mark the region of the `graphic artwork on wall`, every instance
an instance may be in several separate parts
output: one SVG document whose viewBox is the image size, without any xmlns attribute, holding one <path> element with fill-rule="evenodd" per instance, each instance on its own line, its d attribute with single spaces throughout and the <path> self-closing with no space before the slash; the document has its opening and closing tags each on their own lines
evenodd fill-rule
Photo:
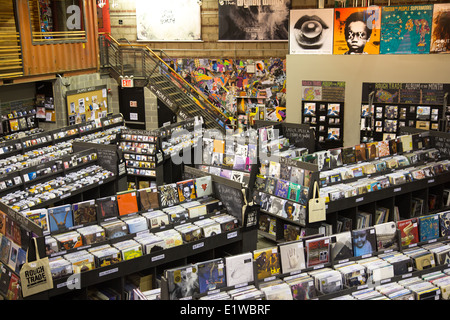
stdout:
<svg viewBox="0 0 450 320">
<path fill-rule="evenodd" d="M 450 3 L 444 4 L 434 4 L 433 15 L 432 28 L 430 53 L 450 53 Z"/>
<path fill-rule="evenodd" d="M 309 9 L 305 10 L 291 10 L 290 13 L 289 40 L 289 50 L 290 54 L 332 54 L 333 50 L 333 25 L 334 9 Z"/>
<path fill-rule="evenodd" d="M 247 1 L 239 0 L 235 1 L 221 0 L 219 3 L 219 41 L 288 41 L 288 25 L 290 4 L 291 0 L 267 1 L 253 1 L 247 5 Z"/>
<path fill-rule="evenodd" d="M 136 12 L 137 40 L 146 41 L 201 41 L 201 19 L 200 6 L 197 0 L 172 0 L 158 1 L 136 0 Z"/>
<path fill-rule="evenodd" d="M 333 52 L 335 54 L 379 54 L 380 48 L 380 41 L 381 11 L 379 6 L 371 6 L 370 7 L 358 8 L 336 8 L 335 10 Z"/>
<path fill-rule="evenodd" d="M 433 5 L 418 5 L 416 6 L 390 6 L 382 8 L 382 20 L 380 54 L 426 54 L 430 52 L 430 44 L 432 21 Z"/>
</svg>

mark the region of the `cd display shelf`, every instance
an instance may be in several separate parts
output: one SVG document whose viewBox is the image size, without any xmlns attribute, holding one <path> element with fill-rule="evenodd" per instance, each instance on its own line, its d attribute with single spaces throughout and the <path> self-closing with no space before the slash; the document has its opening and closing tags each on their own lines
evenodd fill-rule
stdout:
<svg viewBox="0 0 450 320">
<path fill-rule="evenodd" d="M 0 191 L 0 198 L 4 199 L 8 194 L 12 194 L 16 191 L 21 190 L 25 191 L 37 184 L 45 182 L 59 177 L 63 177 L 72 172 L 76 172 L 91 165 L 98 164 L 102 161 L 101 157 L 96 149 L 88 149 L 65 156 L 58 160 L 51 161 L 15 172 L 5 176 L 0 181 L 0 185 L 6 184 L 7 188 Z M 116 191 L 116 184 L 115 186 L 116 175 L 93 183 L 49 199 L 36 203 L 31 206 L 19 208 L 11 207 L 14 210 L 21 211 L 30 209 L 31 210 L 42 208 L 46 208 L 76 201 L 88 200 L 95 196 L 99 196 Z M 4 204 L 9 206 L 14 203 L 12 202 Z"/>
<path fill-rule="evenodd" d="M 293 217 L 284 217 L 279 214 L 265 210 L 263 206 L 261 206 L 260 213 L 268 216 L 275 221 L 274 226 L 275 224 L 274 235 L 262 230 L 258 230 L 261 235 L 272 241 L 279 242 L 284 241 L 284 232 L 285 224 L 293 225 L 305 229 L 307 235 L 316 233 L 316 229 L 310 227 L 316 225 L 308 223 L 309 217 L 307 213 L 307 206 L 308 200 L 312 198 L 313 194 L 313 188 L 315 181 L 318 181 L 319 177 L 319 173 L 317 165 L 283 157 L 271 156 L 271 160 L 286 166 L 293 167 L 303 170 L 304 174 L 308 173 L 310 177 L 310 181 L 308 186 L 303 186 L 302 189 L 308 189 L 306 199 L 300 200 L 300 197 L 297 201 L 280 197 L 275 194 L 262 190 L 258 190 L 258 186 L 254 185 L 254 198 L 259 204 L 264 195 L 269 197 L 272 201 L 272 205 L 276 198 L 277 199 L 283 200 L 291 202 L 296 206 L 296 210 L 300 210 L 298 220 Z"/>
<path fill-rule="evenodd" d="M 162 165 L 164 173 L 164 183 L 170 183 L 175 181 L 179 181 L 182 177 L 183 171 L 183 167 L 186 163 L 189 165 L 195 163 L 195 152 L 204 130 L 204 122 L 202 116 L 194 116 L 196 117 L 164 126 L 155 130 L 159 134 L 164 161 Z M 172 161 L 173 157 L 178 157 L 183 160 L 180 163 Z"/>
<path fill-rule="evenodd" d="M 161 150 L 161 142 L 159 136 L 156 132 L 136 129 L 126 129 L 121 131 L 118 147 L 122 152 L 125 163 L 125 168 L 128 182 L 133 184 L 138 187 L 141 181 L 147 181 L 151 180 L 156 181 L 157 186 L 163 184 L 163 168 L 161 165 L 164 159 Z"/>
<path fill-rule="evenodd" d="M 30 296 L 25 299 L 32 300 L 87 299 L 89 289 L 93 287 L 106 286 L 115 290 L 125 297 L 126 277 L 137 274 L 144 275 L 153 275 L 153 285 L 157 285 L 156 281 L 166 269 L 209 259 L 242 253 L 256 249 L 256 231 L 252 223 L 242 223 L 242 208 L 226 202 L 232 197 L 236 199 L 237 204 L 241 206 L 244 201 L 240 185 L 222 178 L 212 176 L 213 192 L 212 197 L 220 200 L 227 212 L 236 217 L 238 221 L 238 226 L 231 230 L 192 241 L 173 247 L 160 250 L 128 260 L 115 263 L 111 265 L 97 268 L 61 278 L 53 281 L 53 289 Z M 156 232 L 173 228 L 179 223 L 194 222 L 202 217 L 188 219 L 183 222 L 179 222 L 161 227 L 149 229 L 150 232 Z M 193 178 L 206 175 L 194 168 L 187 168 L 185 178 Z M 138 233 L 133 233 L 114 239 L 109 239 L 105 242 L 110 244 L 125 240 L 134 238 Z M 83 246 L 79 248 L 70 250 L 70 252 L 85 249 L 90 246 Z M 220 214 L 224 210 L 219 210 L 205 217 Z M 94 245 L 102 245 L 106 243 L 101 242 Z"/>
<path fill-rule="evenodd" d="M 62 142 L 77 139 L 77 138 L 81 139 L 86 136 L 93 133 L 106 130 L 113 127 L 123 125 L 123 116 L 119 114 L 120 115 L 110 115 L 99 120 L 86 123 L 69 126 L 53 130 L 35 133 L 22 138 L 9 140 L 0 142 L 0 155 L 1 159 L 8 157 L 26 153 L 26 152 L 34 150 L 38 148 L 56 144 Z"/>
</svg>

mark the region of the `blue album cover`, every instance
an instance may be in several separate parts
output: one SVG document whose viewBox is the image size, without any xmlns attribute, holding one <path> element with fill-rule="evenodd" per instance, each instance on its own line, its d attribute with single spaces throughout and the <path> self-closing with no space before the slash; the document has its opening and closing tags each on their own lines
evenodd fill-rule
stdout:
<svg viewBox="0 0 450 320">
<path fill-rule="evenodd" d="M 422 216 L 418 218 L 419 220 L 419 241 L 427 241 L 439 238 L 439 215 L 437 214 L 431 214 L 433 215 Z"/>
<path fill-rule="evenodd" d="M 282 198 L 286 198 L 288 197 L 289 185 L 289 181 L 288 181 L 280 179 L 277 182 L 275 195 Z"/>
<path fill-rule="evenodd" d="M 226 286 L 225 269 L 224 263 L 222 258 L 215 259 L 199 263 L 197 264 L 198 270 L 199 286 L 200 294 L 208 291 L 213 290 L 219 289 Z"/>
<path fill-rule="evenodd" d="M 69 228 L 73 227 L 73 215 L 72 206 L 69 204 L 63 205 L 51 208 L 48 209 L 48 217 L 50 225 L 50 233 L 68 230 Z"/>
<path fill-rule="evenodd" d="M 388 6 L 382 7 L 381 36 L 380 54 L 426 54 L 430 53 L 431 33 L 432 25 L 433 5 L 416 5 Z"/>
</svg>

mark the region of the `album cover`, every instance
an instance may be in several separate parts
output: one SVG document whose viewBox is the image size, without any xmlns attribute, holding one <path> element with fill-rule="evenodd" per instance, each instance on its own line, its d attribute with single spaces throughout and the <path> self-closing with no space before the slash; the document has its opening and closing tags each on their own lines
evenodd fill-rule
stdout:
<svg viewBox="0 0 450 320">
<path fill-rule="evenodd" d="M 97 209 L 97 216 L 99 221 L 116 217 L 119 215 L 118 207 L 116 197 L 114 196 L 107 196 L 109 197 L 104 197 L 96 199 Z"/>
<path fill-rule="evenodd" d="M 378 142 L 378 156 L 380 157 L 389 156 L 390 154 L 389 141 L 385 140 Z"/>
<path fill-rule="evenodd" d="M 174 205 L 179 203 L 179 200 L 176 183 L 170 183 L 172 184 L 167 184 L 160 186 L 157 187 L 159 192 L 160 198 L 161 207 L 166 207 Z"/>
<path fill-rule="evenodd" d="M 302 241 L 293 241 L 295 242 L 280 244 L 279 246 L 279 250 L 281 265 L 281 273 L 289 273 L 299 271 L 305 268 L 305 264 L 304 247 Z"/>
<path fill-rule="evenodd" d="M 281 164 L 277 162 L 273 161 L 270 161 L 269 166 L 268 176 L 270 177 L 279 179 L 280 177 L 281 168 Z"/>
<path fill-rule="evenodd" d="M 199 290 L 200 294 L 213 290 L 217 290 L 226 286 L 226 282 L 225 267 L 223 258 L 217 258 L 207 261 L 201 262 L 197 264 L 198 270 L 199 286 Z"/>
<path fill-rule="evenodd" d="M 273 213 L 272 214 L 281 216 L 284 205 L 287 201 L 287 200 L 276 197 L 272 197 L 271 200 L 271 207 L 269 213 Z"/>
<path fill-rule="evenodd" d="M 258 249 L 253 251 L 253 258 L 255 262 L 257 279 L 261 280 L 275 275 L 280 274 L 281 270 L 280 267 L 280 263 L 278 249 L 276 246 L 271 248 Z"/>
<path fill-rule="evenodd" d="M 332 259 L 335 263 L 353 257 L 353 253 L 352 236 L 350 231 L 344 231 L 332 236 L 335 237 L 331 243 L 330 251 Z"/>
<path fill-rule="evenodd" d="M 356 162 L 356 156 L 355 151 L 353 147 L 347 147 L 341 149 L 342 163 L 345 164 L 352 164 Z"/>
<path fill-rule="evenodd" d="M 342 149 L 340 148 L 336 148 L 334 149 L 330 149 L 330 163 L 331 168 L 333 168 L 338 167 L 343 165 L 342 156 Z"/>
<path fill-rule="evenodd" d="M 102 226 L 105 231 L 106 237 L 109 239 L 113 239 L 122 237 L 128 234 L 129 234 L 128 228 L 125 222 L 122 221 L 117 219 L 101 223 L 101 228 Z"/>
<path fill-rule="evenodd" d="M 305 248 L 306 264 L 307 268 L 312 267 L 319 265 L 328 263 L 330 258 L 330 237 L 319 237 L 312 239 L 306 239 L 304 243 Z"/>
<path fill-rule="evenodd" d="M 300 168 L 294 167 L 292 167 L 291 170 L 290 182 L 298 184 L 303 186 L 304 184 L 304 180 L 305 170 Z"/>
<path fill-rule="evenodd" d="M 275 195 L 282 198 L 287 198 L 289 189 L 289 183 L 288 181 L 279 179 L 277 182 L 276 188 L 275 191 Z"/>
<path fill-rule="evenodd" d="M 65 231 L 74 226 L 72 206 L 68 204 L 67 205 L 63 205 L 51 208 L 48 208 L 48 216 L 50 224 L 50 233 L 57 232 Z"/>
<path fill-rule="evenodd" d="M 73 214 L 74 218 L 74 224 L 75 226 L 80 225 L 91 223 L 97 221 L 97 211 L 95 203 L 95 200 L 89 200 L 87 201 L 79 202 L 72 205 Z"/>
<path fill-rule="evenodd" d="M 169 300 L 176 300 L 191 297 L 199 293 L 199 282 L 197 265 L 196 264 L 165 270 L 165 278 L 167 279 L 169 295 Z"/>
<path fill-rule="evenodd" d="M 131 190 L 133 191 L 124 191 L 126 192 L 117 193 L 117 202 L 118 206 L 119 216 L 124 216 L 132 213 L 136 213 L 139 211 L 138 206 L 137 198 L 137 194 L 136 190 Z"/>
<path fill-rule="evenodd" d="M 372 160 L 378 157 L 378 142 L 368 142 L 370 143 L 366 143 L 367 156 L 367 160 Z"/>
<path fill-rule="evenodd" d="M 176 183 L 177 187 L 178 195 L 180 202 L 196 199 L 196 193 L 195 188 L 194 181 L 195 180 L 191 179 L 189 180 L 181 181 Z"/>
<path fill-rule="evenodd" d="M 357 144 L 359 145 L 355 145 L 355 156 L 356 162 L 359 162 L 366 161 L 367 157 L 366 156 L 366 145 L 364 144 Z"/>
<path fill-rule="evenodd" d="M 385 108 L 385 118 L 392 119 L 396 119 L 398 116 L 398 106 L 392 105 L 386 105 Z"/>
<path fill-rule="evenodd" d="M 255 179 L 254 185 L 254 189 L 258 191 L 263 191 L 265 190 L 266 180 L 265 176 L 261 175 L 258 174 Z"/>
<path fill-rule="evenodd" d="M 439 213 L 439 217 L 441 237 L 446 237 L 450 236 L 450 211 L 444 211 L 446 212 Z"/>
<path fill-rule="evenodd" d="M 373 253 L 377 251 L 376 233 L 374 227 L 367 227 L 367 228 L 352 230 L 353 253 L 355 257 L 359 257 L 367 255 L 371 255 Z"/>
<path fill-rule="evenodd" d="M 206 176 L 202 177 L 197 177 L 195 180 L 195 184 L 196 194 L 198 198 L 211 195 L 212 193 L 212 180 L 211 176 Z"/>
<path fill-rule="evenodd" d="M 272 177 L 267 177 L 266 180 L 265 192 L 270 194 L 273 195 L 275 194 L 275 190 L 277 182 L 277 179 Z"/>
<path fill-rule="evenodd" d="M 419 226 L 419 241 L 426 241 L 433 240 L 439 238 L 440 234 L 439 233 L 440 229 L 439 228 L 439 215 L 437 214 L 431 214 L 433 215 L 422 216 L 418 218 Z"/>
<path fill-rule="evenodd" d="M 242 156 L 236 155 L 234 161 L 233 169 L 237 170 L 241 170 L 242 171 L 246 170 L 247 160 L 246 160 L 247 158 Z"/>
<path fill-rule="evenodd" d="M 260 206 L 261 210 L 268 212 L 270 212 L 272 203 L 271 204 L 272 196 L 264 192 L 261 193 L 260 202 Z"/>
<path fill-rule="evenodd" d="M 291 171 L 292 167 L 284 164 L 281 164 L 280 169 L 280 179 L 285 180 L 289 180 L 291 176 Z"/>
<path fill-rule="evenodd" d="M 159 203 L 159 199 L 158 192 L 156 188 L 146 188 L 138 190 L 138 199 L 139 207 L 140 211 L 147 211 L 151 209 L 156 209 L 160 207 Z"/>
<path fill-rule="evenodd" d="M 412 219 L 407 219 L 398 221 L 397 224 L 397 228 L 400 230 L 401 234 L 401 246 L 403 247 L 408 246 L 412 244 L 419 243 L 418 222 L 417 218 L 410 218 Z"/>
<path fill-rule="evenodd" d="M 286 282 L 290 285 L 293 298 L 293 300 L 308 300 L 313 299 L 317 297 L 317 291 L 315 287 L 313 278 L 309 276 L 305 276 L 297 280 L 295 279 Z"/>
<path fill-rule="evenodd" d="M 289 188 L 288 195 L 287 199 L 290 200 L 297 202 L 299 201 L 299 199 L 302 187 L 300 184 L 290 182 L 289 184 Z"/>
<path fill-rule="evenodd" d="M 43 229 L 43 233 L 45 234 L 49 232 L 50 231 L 49 226 L 48 214 L 47 209 L 43 208 L 44 209 L 37 209 L 23 212 L 24 215 Z M 2 232 L 2 228 L 0 228 L 0 233 L 6 234 L 4 229 Z M 2 217 L 0 212 L 0 225 L 2 222 Z M 4 227 L 7 224 L 3 224 Z"/>
<path fill-rule="evenodd" d="M 225 257 L 225 261 L 226 279 L 227 286 L 232 287 L 237 285 L 246 284 L 254 281 L 253 256 L 249 251 L 245 253 L 239 254 Z"/>
<path fill-rule="evenodd" d="M 378 251 L 387 250 L 399 250 L 398 243 L 397 230 L 395 222 L 390 221 L 385 223 L 377 224 L 374 226 L 376 234 L 377 246 Z"/>
</svg>

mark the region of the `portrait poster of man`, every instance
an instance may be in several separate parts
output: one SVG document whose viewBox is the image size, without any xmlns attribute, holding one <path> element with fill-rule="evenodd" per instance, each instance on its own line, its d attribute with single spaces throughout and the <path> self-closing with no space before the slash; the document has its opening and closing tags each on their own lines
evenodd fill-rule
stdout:
<svg viewBox="0 0 450 320">
<path fill-rule="evenodd" d="M 289 12 L 291 4 L 290 0 L 229 0 L 219 0 L 219 41 L 288 41 L 289 21 Z"/>
<path fill-rule="evenodd" d="M 371 6 L 370 7 L 356 8 L 336 8 L 334 18 L 334 31 L 333 54 L 379 54 L 380 50 L 380 44 L 381 10 L 379 6 Z"/>
<path fill-rule="evenodd" d="M 170 0 L 158 1 L 136 0 L 136 15 L 137 41 L 201 41 L 201 8 L 197 0 Z"/>
<path fill-rule="evenodd" d="M 442 3 L 438 4 L 434 4 L 432 26 L 430 53 L 450 53 L 450 3 Z"/>
<path fill-rule="evenodd" d="M 333 54 L 333 25 L 334 9 L 299 9 L 299 10 L 290 10 L 289 35 L 289 54 Z"/>
<path fill-rule="evenodd" d="M 381 33 L 380 46 L 380 54 L 428 54 L 430 51 L 430 44 L 432 23 L 433 5 L 411 5 L 409 6 L 390 6 L 382 7 Z"/>
</svg>

